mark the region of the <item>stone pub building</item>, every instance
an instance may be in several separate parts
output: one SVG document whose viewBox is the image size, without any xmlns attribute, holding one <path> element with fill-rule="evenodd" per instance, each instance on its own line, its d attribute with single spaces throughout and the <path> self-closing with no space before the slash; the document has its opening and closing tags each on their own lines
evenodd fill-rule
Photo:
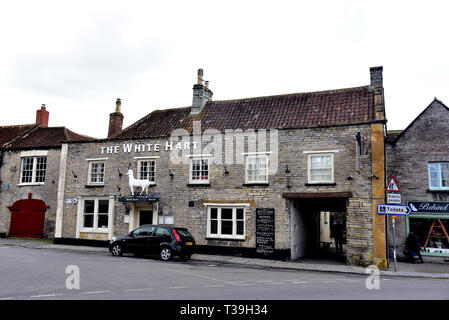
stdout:
<svg viewBox="0 0 449 320">
<path fill-rule="evenodd" d="M 349 264 L 386 266 L 386 234 L 385 217 L 377 214 L 376 204 L 384 203 L 385 175 L 384 142 L 385 114 L 382 75 L 382 67 L 370 68 L 371 83 L 367 85 L 353 88 L 222 101 L 215 101 L 200 68 L 197 82 L 193 87 L 193 98 L 191 107 L 156 110 L 122 130 L 121 100 L 117 100 L 116 111 L 110 114 L 109 138 L 78 142 L 66 142 L 63 147 L 68 151 L 61 156 L 60 174 L 65 182 L 59 185 L 56 221 L 55 242 L 105 241 L 128 232 L 143 224 L 173 224 L 188 228 L 195 237 L 199 252 L 228 253 L 250 256 L 267 256 L 278 259 L 296 259 L 318 253 L 323 246 L 333 215 L 344 221 L 346 232 L 346 259 Z M 150 180 L 148 195 L 136 187 L 133 194 L 128 183 L 134 179 Z"/>
</svg>

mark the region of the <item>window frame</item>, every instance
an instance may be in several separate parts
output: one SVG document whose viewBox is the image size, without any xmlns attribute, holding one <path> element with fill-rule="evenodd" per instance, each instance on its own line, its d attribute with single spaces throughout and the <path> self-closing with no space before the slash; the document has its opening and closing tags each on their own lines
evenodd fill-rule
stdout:
<svg viewBox="0 0 449 320">
<path fill-rule="evenodd" d="M 20 169 L 19 184 L 17 185 L 45 185 L 46 176 L 47 172 L 47 156 L 45 155 L 29 155 L 31 156 L 21 155 Z M 23 182 L 24 174 L 23 176 L 24 171 L 24 167 L 23 167 L 25 158 L 26 159 L 33 159 L 32 164 L 31 173 L 31 182 Z M 42 171 L 42 169 L 38 170 L 37 168 L 38 162 L 38 158 L 46 159 L 45 160 L 45 166 L 43 178 L 44 181 L 36 181 L 37 175 L 37 171 Z"/>
<path fill-rule="evenodd" d="M 137 162 L 137 179 L 143 179 L 141 176 L 141 163 L 144 162 L 152 162 L 154 163 L 153 168 L 154 166 L 153 175 L 153 180 L 149 180 L 151 185 L 155 185 L 156 183 L 156 160 L 154 159 L 138 159 Z M 148 172 L 150 172 L 149 170 Z"/>
<path fill-rule="evenodd" d="M 449 190 L 449 186 L 444 187 L 443 185 L 442 187 L 442 177 L 441 164 L 445 164 L 449 166 L 449 162 L 447 161 L 442 161 L 438 162 L 434 161 L 436 162 L 428 162 L 427 170 L 428 172 L 428 182 L 429 190 Z M 438 185 L 437 187 L 433 187 L 431 183 L 432 179 L 431 176 L 430 165 L 432 164 L 437 165 L 437 172 L 436 170 L 438 177 Z"/>
<path fill-rule="evenodd" d="M 206 231 L 207 238 L 211 238 L 227 240 L 246 240 L 246 212 L 245 208 L 250 205 L 237 206 L 233 205 L 222 205 L 218 204 L 216 205 L 207 206 L 207 233 Z M 221 215 L 223 209 L 232 209 L 232 234 L 222 234 L 222 226 L 221 222 L 224 220 L 230 220 L 228 219 L 222 219 Z M 237 222 L 242 220 L 243 224 L 243 234 L 241 235 L 237 234 Z M 211 233 L 211 220 L 217 220 L 217 233 Z M 212 209 L 217 209 L 217 219 L 211 219 L 211 213 Z M 243 219 L 237 219 L 237 210 L 240 209 L 243 211 Z"/>
<path fill-rule="evenodd" d="M 105 182 L 106 162 L 105 160 L 89 160 L 88 163 L 88 170 L 87 181 L 87 185 L 100 186 L 104 186 Z M 92 182 L 92 165 L 95 164 L 103 164 L 103 173 L 102 171 L 103 177 L 103 181 L 101 182 Z"/>
<path fill-rule="evenodd" d="M 208 158 L 202 157 L 192 157 L 191 159 L 190 157 L 189 170 L 189 184 L 210 184 L 210 162 Z M 201 179 L 202 175 L 200 173 L 200 179 L 198 180 L 193 180 L 193 165 L 194 161 L 207 161 L 207 179 Z M 199 172 L 202 173 L 200 172 L 206 171 L 201 168 L 200 168 Z"/>
<path fill-rule="evenodd" d="M 269 182 L 269 155 L 265 154 L 254 154 L 250 155 L 246 155 L 245 158 L 245 184 L 268 184 Z M 264 180 L 258 180 L 250 181 L 249 178 L 249 159 L 254 159 L 257 158 L 264 158 L 265 160 L 265 173 L 266 179 Z M 262 170 L 259 168 L 255 170 Z"/>
<path fill-rule="evenodd" d="M 307 154 L 307 166 L 308 184 L 330 184 L 335 183 L 335 164 L 334 153 L 330 152 L 312 152 Z M 331 171 L 331 180 L 312 181 L 312 170 L 312 157 L 317 157 L 315 156 L 325 157 L 330 156 L 331 160 L 330 159 L 331 167 L 329 168 L 324 168 L 326 169 L 330 169 Z"/>
<path fill-rule="evenodd" d="M 112 221 L 111 220 L 112 212 L 113 208 L 111 208 L 111 199 L 107 197 L 87 197 L 82 199 L 79 203 L 81 207 L 81 222 L 80 220 L 81 225 L 80 232 L 91 233 L 109 233 L 111 226 Z M 86 201 L 94 201 L 94 212 L 88 215 L 93 215 L 93 227 L 85 227 L 85 222 L 84 218 L 86 215 L 85 209 L 85 205 Z M 100 215 L 108 215 L 108 226 L 105 228 L 98 227 L 98 220 Z M 108 201 L 108 212 L 106 213 L 102 212 L 101 214 L 99 211 L 99 201 Z"/>
</svg>

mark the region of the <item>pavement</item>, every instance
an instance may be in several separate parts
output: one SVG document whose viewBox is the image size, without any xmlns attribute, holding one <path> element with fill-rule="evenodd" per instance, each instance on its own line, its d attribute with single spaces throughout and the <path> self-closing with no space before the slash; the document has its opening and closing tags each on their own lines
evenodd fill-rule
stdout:
<svg viewBox="0 0 449 320">
<path fill-rule="evenodd" d="M 281 261 L 266 259 L 204 254 L 193 254 L 191 259 L 195 261 L 204 261 L 212 263 L 231 264 L 258 267 L 308 271 L 354 274 L 362 274 L 364 275 L 372 273 L 364 267 L 350 266 L 337 261 L 324 260 L 314 260 L 308 259 L 293 261 Z M 380 276 L 444 279 L 449 279 L 449 264 L 428 263 L 416 264 L 397 262 L 397 272 L 393 268 L 393 263 L 390 263 L 389 269 L 380 271 Z M 103 254 L 110 254 L 108 248 L 100 247 L 82 246 L 54 244 L 51 240 L 4 238 L 0 239 L 0 246 L 12 246 L 39 249 L 45 249 L 73 251 L 79 252 Z"/>
</svg>

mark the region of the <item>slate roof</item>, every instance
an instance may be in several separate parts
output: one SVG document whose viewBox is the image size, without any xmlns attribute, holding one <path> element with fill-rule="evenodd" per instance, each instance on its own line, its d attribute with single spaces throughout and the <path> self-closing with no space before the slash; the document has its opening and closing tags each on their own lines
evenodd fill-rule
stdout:
<svg viewBox="0 0 449 320">
<path fill-rule="evenodd" d="M 27 132 L 31 130 L 36 127 L 37 127 L 37 124 L 26 124 L 24 125 L 16 125 L 4 126 L 0 126 L 0 147 L 3 147 L 15 140 L 19 138 Z"/>
<path fill-rule="evenodd" d="M 198 115 L 190 115 L 190 107 L 154 111 L 125 129 L 110 139 L 125 139 L 169 136 L 174 129 L 185 129 L 192 133 L 193 121 L 201 121 L 202 130 L 209 129 L 216 129 L 222 132 L 226 129 L 272 129 L 307 128 L 367 123 L 376 122 L 374 108 L 374 94 L 369 86 L 316 92 L 290 94 L 222 101 L 209 101 Z"/>
<path fill-rule="evenodd" d="M 392 143 L 393 142 L 402 134 L 403 130 L 391 130 L 387 132 L 386 142 L 388 143 Z"/>
<path fill-rule="evenodd" d="M 57 148 L 62 146 L 62 142 L 68 142 L 91 141 L 96 139 L 78 134 L 64 127 L 37 127 L 36 129 L 26 134 L 21 138 L 7 146 L 8 149 L 22 149 Z"/>
</svg>

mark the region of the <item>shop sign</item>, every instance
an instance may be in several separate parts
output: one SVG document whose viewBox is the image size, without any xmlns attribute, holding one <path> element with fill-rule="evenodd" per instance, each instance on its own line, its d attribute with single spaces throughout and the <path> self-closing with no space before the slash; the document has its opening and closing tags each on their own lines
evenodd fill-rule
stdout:
<svg viewBox="0 0 449 320">
<path fill-rule="evenodd" d="M 391 215 L 409 215 L 411 212 L 411 208 L 407 205 L 378 204 L 377 206 L 377 210 L 378 214 Z"/>
<path fill-rule="evenodd" d="M 409 206 L 411 207 L 413 213 L 414 212 L 424 213 L 439 214 L 449 214 L 449 202 L 409 202 Z"/>
<path fill-rule="evenodd" d="M 387 193 L 387 203 L 390 204 L 401 204 L 402 200 L 401 195 L 400 193 Z"/>
<path fill-rule="evenodd" d="M 159 201 L 159 194 L 148 194 L 150 195 L 138 196 L 121 196 L 117 197 L 117 201 L 120 202 L 155 202 Z"/>
</svg>

